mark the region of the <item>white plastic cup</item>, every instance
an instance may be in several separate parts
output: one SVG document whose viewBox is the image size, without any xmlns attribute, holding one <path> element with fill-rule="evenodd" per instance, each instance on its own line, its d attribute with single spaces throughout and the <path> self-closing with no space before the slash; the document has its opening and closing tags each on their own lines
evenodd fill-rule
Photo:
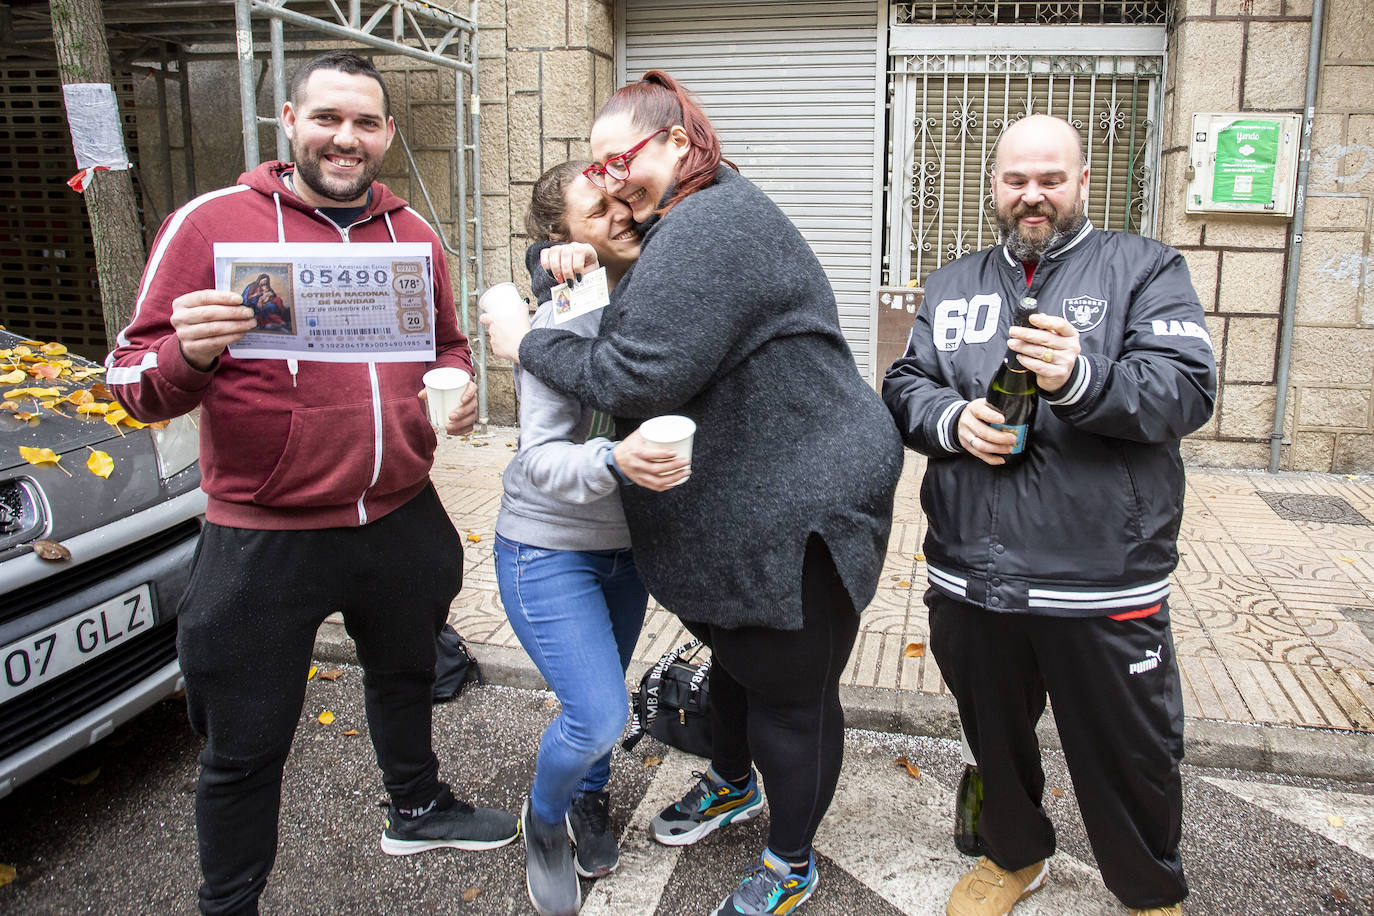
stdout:
<svg viewBox="0 0 1374 916">
<path fill-rule="evenodd" d="M 485 290 L 479 297 L 478 303 L 480 312 L 498 317 L 516 310 L 523 315 L 528 315 L 528 305 L 513 282 L 506 281 L 492 286 Z"/>
<path fill-rule="evenodd" d="M 644 440 L 651 445 L 673 451 L 676 455 L 690 462 L 696 423 L 688 417 L 677 415 L 664 415 L 644 421 L 639 428 L 639 433 Z"/>
<path fill-rule="evenodd" d="M 422 378 L 426 391 L 429 420 L 438 434 L 447 435 L 446 428 L 449 414 L 459 407 L 463 393 L 471 378 L 465 370 L 454 367 L 440 367 L 427 371 Z"/>
</svg>

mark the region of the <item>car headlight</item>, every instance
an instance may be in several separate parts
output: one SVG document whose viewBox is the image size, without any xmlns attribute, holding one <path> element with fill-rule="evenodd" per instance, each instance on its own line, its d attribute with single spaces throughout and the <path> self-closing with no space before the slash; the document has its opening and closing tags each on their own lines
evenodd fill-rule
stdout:
<svg viewBox="0 0 1374 916">
<path fill-rule="evenodd" d="M 160 477 L 165 480 L 181 472 L 197 461 L 199 449 L 198 429 L 188 416 L 181 416 L 171 420 L 167 426 L 161 429 L 151 429 L 155 453 L 156 453 Z"/>
</svg>

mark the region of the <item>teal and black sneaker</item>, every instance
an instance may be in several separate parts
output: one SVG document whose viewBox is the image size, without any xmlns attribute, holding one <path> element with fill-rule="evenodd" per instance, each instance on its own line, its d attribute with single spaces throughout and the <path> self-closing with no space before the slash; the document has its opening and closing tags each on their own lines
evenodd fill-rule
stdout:
<svg viewBox="0 0 1374 916">
<path fill-rule="evenodd" d="M 764 802 L 755 773 L 751 770 L 748 786 L 741 790 L 720 779 L 712 767 L 705 773 L 696 772 L 699 781 L 681 800 L 666 808 L 653 818 L 650 827 L 651 834 L 656 841 L 669 846 L 685 846 L 696 842 L 723 825 L 748 820 L 758 815 L 762 810 Z"/>
<path fill-rule="evenodd" d="M 810 856 L 805 876 L 794 874 L 787 863 L 765 849 L 761 857 L 734 892 L 726 898 L 714 912 L 713 916 L 761 916 L 791 913 L 811 896 L 819 882 L 813 852 Z"/>
</svg>

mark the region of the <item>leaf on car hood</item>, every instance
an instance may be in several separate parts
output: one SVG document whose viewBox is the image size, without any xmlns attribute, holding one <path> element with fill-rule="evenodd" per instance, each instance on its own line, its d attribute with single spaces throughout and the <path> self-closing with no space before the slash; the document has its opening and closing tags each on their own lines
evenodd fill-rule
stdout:
<svg viewBox="0 0 1374 916">
<path fill-rule="evenodd" d="M 114 463 L 110 455 L 103 451 L 97 450 L 88 446 L 92 454 L 88 458 L 86 464 L 91 473 L 103 478 L 108 479 L 114 467 Z"/>
<path fill-rule="evenodd" d="M 30 464 L 38 465 L 51 464 L 56 466 L 70 477 L 71 475 L 60 463 L 61 457 L 49 448 L 36 448 L 25 446 L 20 446 L 19 451 L 22 457 Z"/>
</svg>

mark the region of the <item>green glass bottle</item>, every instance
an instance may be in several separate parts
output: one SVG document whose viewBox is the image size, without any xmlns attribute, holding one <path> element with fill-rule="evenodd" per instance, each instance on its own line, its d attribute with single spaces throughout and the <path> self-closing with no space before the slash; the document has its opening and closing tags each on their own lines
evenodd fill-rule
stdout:
<svg viewBox="0 0 1374 916">
<path fill-rule="evenodd" d="M 968 856 L 981 856 L 986 854 L 986 849 L 978 833 L 978 826 L 983 800 L 983 784 L 979 768 L 975 765 L 966 764 L 959 784 L 956 803 L 955 845 L 961 853 Z"/>
<path fill-rule="evenodd" d="M 1003 414 L 1004 422 L 993 426 L 1016 434 L 1017 440 L 1011 453 L 1005 455 L 1006 466 L 1013 466 L 1025 461 L 1039 401 L 1035 374 L 1022 365 L 1016 352 L 1009 347 L 989 386 L 986 396 L 988 404 Z M 1037 311 L 1037 300 L 1025 296 L 1017 306 L 1013 320 L 1014 327 L 1032 328 L 1029 318 Z"/>
</svg>

